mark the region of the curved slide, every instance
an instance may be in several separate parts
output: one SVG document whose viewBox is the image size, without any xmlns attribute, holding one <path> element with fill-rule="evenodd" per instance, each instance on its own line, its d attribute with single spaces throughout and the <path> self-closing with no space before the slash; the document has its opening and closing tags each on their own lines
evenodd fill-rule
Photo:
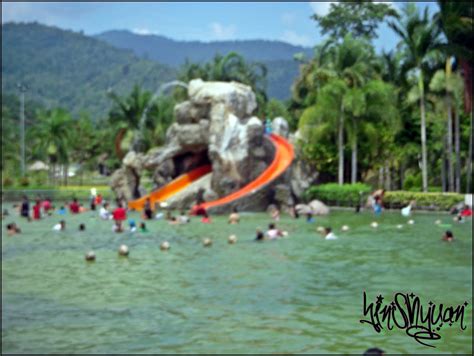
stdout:
<svg viewBox="0 0 474 356">
<path fill-rule="evenodd" d="M 280 176 L 291 164 L 294 158 L 294 151 L 292 145 L 285 139 L 278 135 L 272 134 L 268 137 L 275 147 L 275 155 L 273 161 L 261 175 L 251 182 L 237 191 L 217 200 L 206 202 L 201 205 L 206 209 L 227 204 L 246 196 L 254 193 L 259 189 L 267 185 Z M 149 196 L 152 206 L 158 201 L 163 201 L 190 185 L 191 183 L 212 171 L 212 165 L 205 165 L 180 176 L 164 187 L 148 195 L 134 201 L 128 203 L 129 209 L 142 210 L 146 200 Z"/>
</svg>

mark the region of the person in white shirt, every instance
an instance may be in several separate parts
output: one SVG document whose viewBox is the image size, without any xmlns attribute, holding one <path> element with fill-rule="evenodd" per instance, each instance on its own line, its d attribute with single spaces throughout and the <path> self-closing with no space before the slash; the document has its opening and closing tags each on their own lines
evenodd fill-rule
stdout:
<svg viewBox="0 0 474 356">
<path fill-rule="evenodd" d="M 109 203 L 104 203 L 99 212 L 100 218 L 104 220 L 108 220 L 111 219 L 111 214 L 108 210 Z"/>
<path fill-rule="evenodd" d="M 329 227 L 326 227 L 324 231 L 324 238 L 327 240 L 334 240 L 338 238 L 332 231 L 333 230 Z"/>
<path fill-rule="evenodd" d="M 269 224 L 268 230 L 266 233 L 267 236 L 269 240 L 273 240 L 283 236 L 283 234 L 280 230 L 275 227 L 275 224 L 271 223 L 272 224 Z"/>
<path fill-rule="evenodd" d="M 65 230 L 65 221 L 63 220 L 61 220 L 58 224 L 54 225 L 53 230 L 54 231 L 61 231 Z"/>
</svg>

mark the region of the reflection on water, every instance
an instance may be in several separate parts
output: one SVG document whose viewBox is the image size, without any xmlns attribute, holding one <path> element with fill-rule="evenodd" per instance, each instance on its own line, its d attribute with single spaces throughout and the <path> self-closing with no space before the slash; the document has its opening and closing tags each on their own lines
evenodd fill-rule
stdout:
<svg viewBox="0 0 474 356">
<path fill-rule="evenodd" d="M 110 223 L 104 223 L 89 214 L 67 218 L 68 232 L 54 234 L 50 229 L 58 219 L 52 217 L 38 223 L 21 222 L 24 234 L 12 237 L 3 236 L 2 245 L 3 288 L 2 339 L 4 352 L 145 353 L 244 353 L 248 352 L 311 353 L 331 352 L 362 354 L 367 348 L 377 346 L 391 353 L 471 352 L 472 321 L 472 250 L 471 223 L 452 226 L 457 241 L 450 245 L 440 241 L 442 229 L 432 223 L 440 216 L 430 215 L 415 216 L 416 224 L 397 231 L 396 225 L 405 221 L 398 213 L 381 216 L 379 229 L 375 230 L 369 226 L 373 216 L 339 212 L 309 225 L 304 219 L 292 220 L 284 218 L 280 225 L 292 233 L 289 238 L 274 242 L 252 243 L 256 226 L 265 226 L 268 222 L 264 214 L 245 215 L 241 226 L 227 225 L 225 217 L 216 217 L 211 225 L 200 224 L 197 220 L 186 226 L 169 226 L 163 221 L 148 223 L 150 234 L 112 234 Z M 362 294 L 365 289 L 372 298 L 377 292 L 389 296 L 396 292 L 413 291 L 422 297 L 453 305 L 468 301 L 466 331 L 447 329 L 441 331 L 442 338 L 433 350 L 418 344 L 401 330 L 383 331 L 380 335 L 358 321 L 362 318 Z M 332 226 L 341 238 L 334 241 L 324 241 L 314 231 L 318 224 Z M 118 258 L 117 249 L 123 242 L 130 247 L 130 258 Z M 97 262 L 84 262 L 84 253 L 91 249 L 96 252 Z M 202 248 L 201 237 L 211 237 L 214 241 L 212 248 Z M 171 251 L 161 252 L 158 245 L 165 239 L 171 242 Z M 236 245 L 227 245 L 227 236 L 233 233 L 239 237 Z M 82 221 L 87 227 L 85 234 L 75 230 Z M 348 233 L 339 232 L 343 223 L 352 227 Z M 442 217 L 448 224 L 450 216 Z"/>
</svg>

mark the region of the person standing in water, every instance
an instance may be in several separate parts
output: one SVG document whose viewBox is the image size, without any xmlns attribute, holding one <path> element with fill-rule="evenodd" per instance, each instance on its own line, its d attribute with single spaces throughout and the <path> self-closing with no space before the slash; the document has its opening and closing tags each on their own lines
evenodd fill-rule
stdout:
<svg viewBox="0 0 474 356">
<path fill-rule="evenodd" d="M 152 210 L 150 198 L 147 198 L 145 202 L 144 209 L 144 218 L 148 220 L 151 220 L 153 217 L 153 210 Z"/>
<path fill-rule="evenodd" d="M 23 198 L 20 211 L 20 215 L 23 217 L 29 218 L 29 213 L 30 207 L 28 198 L 25 194 L 23 197 Z"/>
<path fill-rule="evenodd" d="M 228 222 L 230 224 L 238 224 L 240 221 L 240 217 L 237 211 L 237 209 L 238 208 L 234 207 L 231 214 L 229 215 Z"/>
<path fill-rule="evenodd" d="M 41 218 L 41 210 L 42 204 L 41 206 L 41 201 L 38 199 L 33 207 L 33 219 L 36 220 L 40 220 Z"/>
<path fill-rule="evenodd" d="M 123 229 L 122 225 L 123 221 L 127 219 L 127 213 L 125 208 L 123 208 L 123 206 L 121 202 L 119 200 L 117 207 L 113 212 L 112 215 L 115 222 L 116 227 L 117 225 L 117 230 L 121 232 Z"/>
</svg>

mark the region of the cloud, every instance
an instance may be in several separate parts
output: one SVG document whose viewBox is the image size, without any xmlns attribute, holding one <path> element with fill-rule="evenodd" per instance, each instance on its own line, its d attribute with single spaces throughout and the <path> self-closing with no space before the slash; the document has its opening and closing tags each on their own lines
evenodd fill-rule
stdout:
<svg viewBox="0 0 474 356">
<path fill-rule="evenodd" d="M 236 27 L 234 25 L 230 25 L 226 26 L 221 24 L 222 23 L 214 22 L 210 24 L 211 31 L 214 38 L 220 40 L 226 40 L 235 38 L 236 31 Z"/>
<path fill-rule="evenodd" d="M 150 30 L 146 28 L 135 28 L 131 30 L 134 33 L 140 35 L 155 35 L 159 34 L 159 32 Z"/>
<path fill-rule="evenodd" d="M 314 43 L 310 37 L 304 35 L 300 35 L 295 32 L 290 30 L 286 30 L 280 38 L 281 41 L 287 42 L 294 45 L 305 46 L 310 46 Z"/>
<path fill-rule="evenodd" d="M 283 24 L 289 26 L 294 24 L 296 17 L 296 15 L 295 14 L 290 12 L 285 12 L 287 13 L 283 13 L 281 17 L 281 22 L 282 20 Z"/>
</svg>

